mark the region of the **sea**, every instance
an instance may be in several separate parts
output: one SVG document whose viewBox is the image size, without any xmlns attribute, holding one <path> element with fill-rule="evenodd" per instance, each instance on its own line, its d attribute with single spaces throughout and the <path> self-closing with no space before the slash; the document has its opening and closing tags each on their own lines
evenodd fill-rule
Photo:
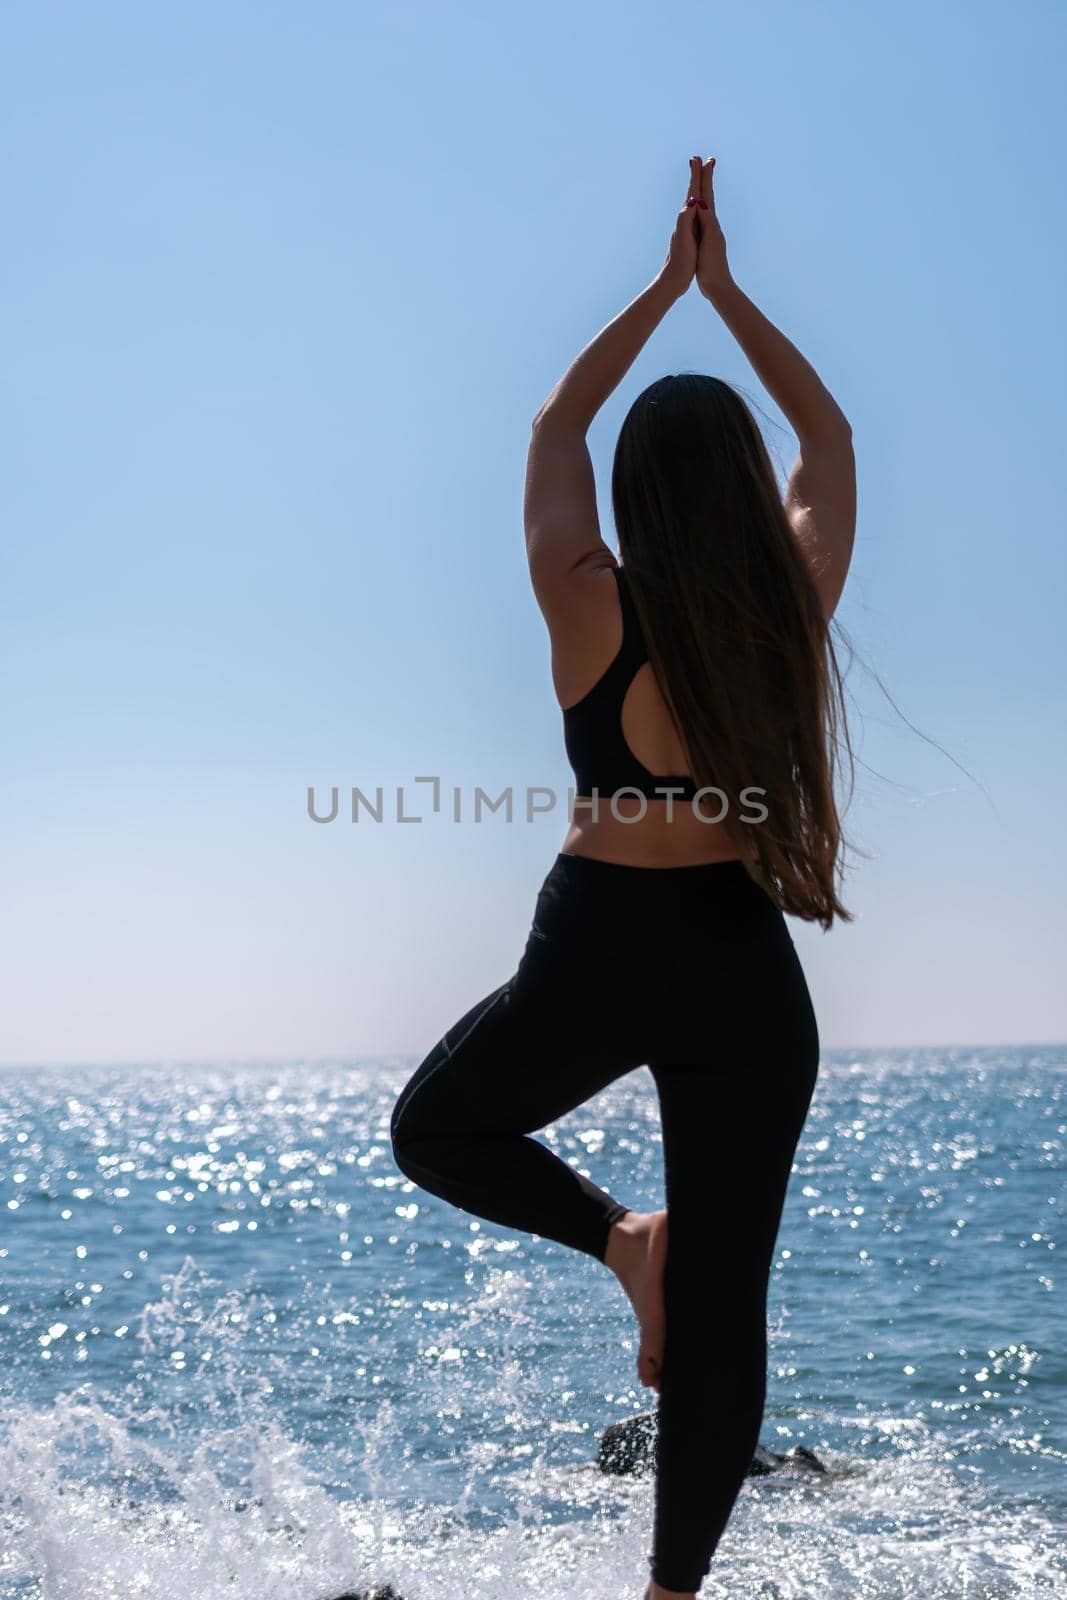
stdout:
<svg viewBox="0 0 1067 1600">
<path fill-rule="evenodd" d="M 624 1292 L 602 1264 L 553 1242 L 481 1221 L 415 1188 L 393 1164 L 388 1114 L 415 1061 L 375 1060 L 0 1069 L 0 1596 L 12 1600 L 326 1600 L 379 1593 L 405 1600 L 642 1600 L 650 1545 L 652 1479 L 603 1474 L 596 1451 L 605 1427 L 648 1411 L 655 1398 L 635 1378 L 636 1330 Z M 826 1051 L 792 1175 L 770 1284 L 768 1397 L 761 1444 L 787 1457 L 780 1471 L 747 1479 L 700 1595 L 722 1600 L 1013 1600 L 1067 1595 L 1067 1283 L 1058 1253 L 1064 1246 L 1067 1047 L 1037 1046 Z M 638 1211 L 664 1204 L 655 1084 L 642 1067 L 537 1136 Z M 788 1452 L 810 1449 L 826 1471 L 802 1470 Z M 741 1210 L 761 1178 L 755 1169 L 735 1199 Z"/>
</svg>

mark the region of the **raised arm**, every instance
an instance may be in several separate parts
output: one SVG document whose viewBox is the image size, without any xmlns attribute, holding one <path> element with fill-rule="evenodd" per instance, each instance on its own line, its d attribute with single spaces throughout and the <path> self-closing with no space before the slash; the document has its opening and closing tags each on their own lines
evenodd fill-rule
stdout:
<svg viewBox="0 0 1067 1600">
<path fill-rule="evenodd" d="M 785 511 L 809 563 L 827 618 L 832 615 L 844 586 L 852 554 L 856 515 L 856 479 L 851 424 L 812 366 L 786 336 L 770 322 L 732 278 L 715 206 L 712 159 L 702 166 L 697 277 L 698 286 L 736 338 L 762 382 L 789 421 L 800 446 L 784 498 Z"/>
<path fill-rule="evenodd" d="M 692 158 L 687 200 L 677 217 L 666 260 L 652 281 L 584 348 L 550 394 L 533 421 L 527 464 L 524 504 L 525 541 L 534 592 L 544 615 L 567 605 L 573 590 L 573 576 L 614 564 L 612 553 L 601 537 L 596 503 L 594 475 L 586 441 L 587 431 L 598 411 L 620 382 L 660 321 L 693 280 L 697 256 L 697 235 L 694 221 L 701 179 L 701 159 Z"/>
</svg>

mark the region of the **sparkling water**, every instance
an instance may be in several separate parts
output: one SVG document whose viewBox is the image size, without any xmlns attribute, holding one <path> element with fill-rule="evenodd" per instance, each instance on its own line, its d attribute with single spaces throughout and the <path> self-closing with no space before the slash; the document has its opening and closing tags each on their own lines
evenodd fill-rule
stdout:
<svg viewBox="0 0 1067 1600">
<path fill-rule="evenodd" d="M 647 1576 L 652 1480 L 604 1477 L 594 1463 L 602 1429 L 655 1403 L 635 1378 L 636 1330 L 624 1292 L 601 1264 L 549 1241 L 479 1221 L 414 1188 L 392 1164 L 387 1119 L 415 1061 L 0 1070 L 0 1596 L 27 1599 L 323 1600 L 388 1584 L 405 1600 L 516 1600 L 524 1596 L 641 1600 Z M 952 1600 L 1067 1595 L 1067 1302 L 1055 1255 L 1064 1213 L 1067 1050 L 1023 1047 L 827 1054 L 791 1179 L 771 1282 L 769 1388 L 762 1443 L 780 1452 L 803 1443 L 827 1465 L 826 1477 L 789 1471 L 746 1482 L 701 1594 L 721 1600 Z M 652 1077 L 640 1069 L 538 1136 L 637 1210 L 663 1204 L 659 1119 Z"/>
</svg>

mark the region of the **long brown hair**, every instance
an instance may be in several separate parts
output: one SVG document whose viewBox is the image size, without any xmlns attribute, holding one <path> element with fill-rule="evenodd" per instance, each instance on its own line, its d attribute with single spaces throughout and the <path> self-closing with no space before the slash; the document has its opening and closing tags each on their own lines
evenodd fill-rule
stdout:
<svg viewBox="0 0 1067 1600">
<path fill-rule="evenodd" d="M 839 897 L 844 839 L 834 790 L 842 750 L 847 757 L 851 790 L 853 767 L 842 680 L 831 635 L 806 559 L 790 526 L 764 438 L 745 400 L 729 383 L 714 377 L 684 372 L 658 379 L 637 397 L 623 421 L 612 465 L 612 502 L 619 547 L 656 678 L 677 727 L 695 782 L 721 790 L 729 805 L 721 824 L 748 870 L 784 911 L 829 928 L 835 917 L 852 920 Z M 767 809 L 766 821 L 745 821 L 759 804 Z"/>
</svg>

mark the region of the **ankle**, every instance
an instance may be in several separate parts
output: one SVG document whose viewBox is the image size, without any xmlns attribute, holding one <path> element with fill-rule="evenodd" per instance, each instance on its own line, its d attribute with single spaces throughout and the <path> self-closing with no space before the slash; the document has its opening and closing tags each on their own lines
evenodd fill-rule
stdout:
<svg viewBox="0 0 1067 1600">
<path fill-rule="evenodd" d="M 605 1262 L 615 1273 L 625 1269 L 633 1259 L 643 1231 L 642 1215 L 628 1210 L 610 1226 L 604 1258 Z"/>
</svg>

